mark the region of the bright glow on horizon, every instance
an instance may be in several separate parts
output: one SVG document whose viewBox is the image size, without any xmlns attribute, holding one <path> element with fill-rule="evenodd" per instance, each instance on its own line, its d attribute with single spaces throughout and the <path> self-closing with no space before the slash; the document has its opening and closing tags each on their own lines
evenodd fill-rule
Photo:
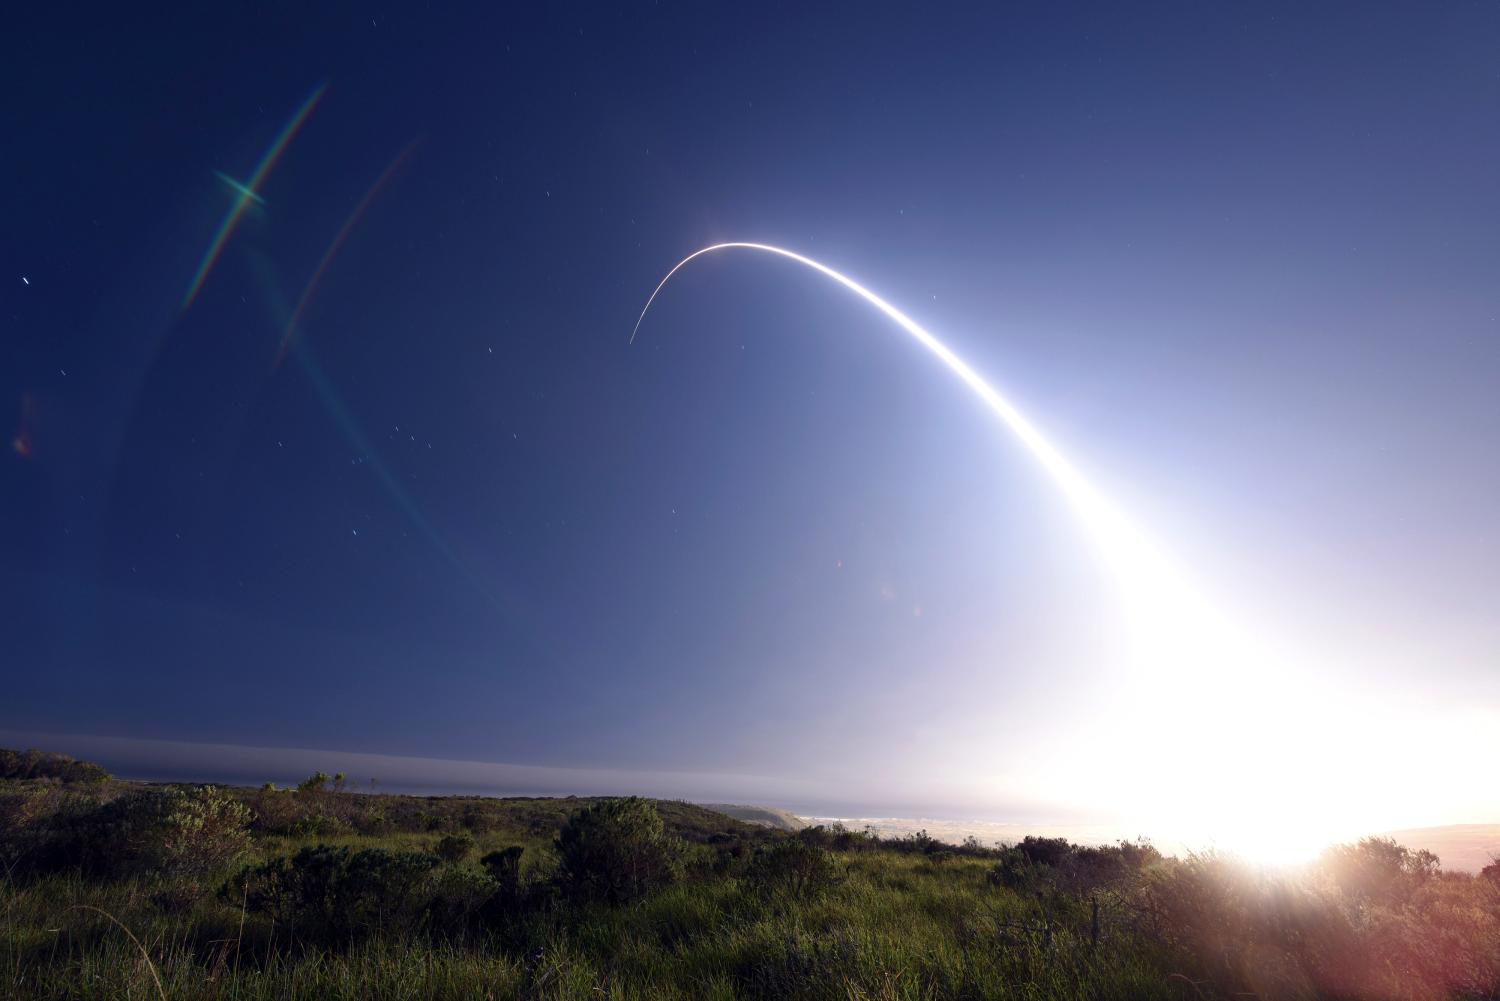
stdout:
<svg viewBox="0 0 1500 1001">
<path fill-rule="evenodd" d="M 889 302 L 839 271 L 793 251 L 767 244 L 728 241 L 703 248 L 679 261 L 652 291 L 631 335 L 631 344 L 662 288 L 688 263 L 707 254 L 739 248 L 789 259 L 838 283 L 883 313 L 955 374 L 1020 441 L 1053 480 L 1087 532 L 1118 587 L 1132 640 L 1116 677 L 1101 669 L 1101 681 L 1115 697 L 1114 711 L 1093 722 L 1086 734 L 1060 734 L 1056 763 L 1022 779 L 1042 795 L 1063 796 L 1071 805 L 1108 810 L 1126 822 L 1267 862 L 1297 861 L 1342 838 L 1401 824 L 1374 811 L 1401 761 L 1396 749 L 1370 740 L 1370 729 L 1347 696 L 1322 686 L 1316 672 L 1290 662 L 1227 617 L 1149 536 L 1124 515 L 1012 403 L 934 335 Z"/>
</svg>

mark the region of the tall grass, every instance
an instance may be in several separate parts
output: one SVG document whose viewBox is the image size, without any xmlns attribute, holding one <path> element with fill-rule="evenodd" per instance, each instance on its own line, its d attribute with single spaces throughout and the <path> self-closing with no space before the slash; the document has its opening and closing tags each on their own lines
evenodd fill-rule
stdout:
<svg viewBox="0 0 1500 1001">
<path fill-rule="evenodd" d="M 813 999 L 817 1001 L 969 1001 L 973 999 L 1239 999 L 1433 1001 L 1500 997 L 1500 867 L 1481 877 L 1441 872 L 1435 859 L 1378 839 L 1340 848 L 1303 873 L 1266 873 L 1219 854 L 1167 860 L 1143 844 L 1092 850 L 1039 838 L 1002 851 L 977 845 L 945 846 L 921 836 L 891 841 L 840 831 L 804 831 L 795 841 L 685 804 L 655 803 L 665 825 L 626 823 L 638 809 L 587 811 L 588 801 L 435 799 L 359 796 L 311 787 L 295 793 L 233 791 L 256 813 L 243 863 L 263 865 L 317 844 L 392 853 L 445 851 L 419 860 L 435 886 L 491 886 L 484 909 L 390 909 L 391 882 L 375 882 L 375 921 L 274 922 L 233 868 L 205 877 L 190 842 L 144 857 L 140 829 L 98 820 L 137 815 L 104 809 L 132 791 L 105 783 L 74 789 L 25 781 L 0 788 L 0 997 L 31 999 L 520 999 Z M 619 882 L 611 893 L 578 893 L 578 866 L 637 867 L 645 856 L 609 841 L 617 836 L 664 852 L 669 841 L 683 851 L 652 879 Z M 484 855 L 522 846 L 521 871 L 484 884 Z M 569 814 L 591 818 L 589 852 L 574 830 L 571 864 L 556 849 Z M 112 839 L 122 830 L 132 866 L 109 865 Z M 148 873 L 137 863 L 145 857 L 177 861 L 176 874 Z M 70 854 L 83 830 L 94 840 L 88 851 Z M 186 822 L 175 812 L 162 821 L 174 833 Z"/>
<path fill-rule="evenodd" d="M 679 883 L 632 906 L 588 905 L 568 914 L 534 917 L 527 928 L 449 937 L 408 934 L 328 946 L 300 942 L 252 915 L 246 922 L 229 902 L 208 900 L 181 914 L 165 915 L 150 902 L 156 887 L 149 879 L 103 885 L 74 876 L 54 876 L 0 890 L 5 995 L 19 999 L 118 998 L 288 999 L 293 998 L 784 998 L 1172 998 L 1182 994 L 1166 977 L 1172 971 L 1160 951 L 1132 934 L 1094 945 L 1075 929 L 1059 926 L 1044 936 L 1031 902 L 987 884 L 984 861 L 967 861 L 936 868 L 914 857 L 871 852 L 852 864 L 848 878 L 813 902 L 753 892 L 735 878 Z"/>
</svg>

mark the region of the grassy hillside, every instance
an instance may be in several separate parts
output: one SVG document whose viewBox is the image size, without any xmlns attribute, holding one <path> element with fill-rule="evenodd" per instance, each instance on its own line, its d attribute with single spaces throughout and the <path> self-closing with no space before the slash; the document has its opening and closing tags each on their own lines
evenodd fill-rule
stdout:
<svg viewBox="0 0 1500 1001">
<path fill-rule="evenodd" d="M 1456 998 L 1493 996 L 1500 987 L 1500 867 L 1481 877 L 1441 872 L 1432 857 L 1380 839 L 1335 849 L 1316 867 L 1294 875 L 1266 875 L 1221 855 L 1169 860 L 1142 843 L 1092 849 L 1034 837 L 1011 847 L 942 844 L 921 834 L 892 840 L 822 826 L 786 833 L 684 803 L 632 800 L 436 798 L 355 795 L 321 774 L 292 790 L 150 786 L 114 781 L 74 762 L 6 770 L 0 789 L 0 996 L 19 998 L 640 998 L 978 999 L 983 998 Z"/>
<path fill-rule="evenodd" d="M 751 824 L 775 828 L 786 831 L 796 831 L 808 826 L 808 822 L 787 810 L 771 807 L 710 803 L 701 805 L 705 808 Z"/>
</svg>

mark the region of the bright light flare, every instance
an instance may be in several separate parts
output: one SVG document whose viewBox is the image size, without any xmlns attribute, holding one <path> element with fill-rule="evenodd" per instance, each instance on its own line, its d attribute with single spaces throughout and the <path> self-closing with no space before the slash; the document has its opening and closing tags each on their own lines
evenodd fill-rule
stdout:
<svg viewBox="0 0 1500 1001">
<path fill-rule="evenodd" d="M 229 209 L 197 270 L 181 304 L 183 312 L 191 305 L 239 221 L 251 203 L 261 200 L 257 190 L 322 97 L 326 89 L 326 83 L 313 91 L 286 124 L 263 156 L 248 183 L 244 185 L 234 184 L 239 196 Z M 231 180 L 222 174 L 218 175 L 227 181 Z"/>
<path fill-rule="evenodd" d="M 214 174 L 227 186 L 244 197 L 250 199 L 256 204 L 263 207 L 266 203 L 262 196 L 236 179 L 220 171 L 215 170 Z"/>
<path fill-rule="evenodd" d="M 1367 772 L 1320 774 L 1348 753 L 1359 731 L 1357 719 L 1325 709 L 1341 702 L 1315 684 L 1311 671 L 1294 672 L 1259 640 L 1230 622 L 1156 543 L 1117 509 L 1017 408 L 944 343 L 895 306 L 841 272 L 793 251 L 761 243 L 725 242 L 699 249 L 675 265 L 652 291 L 631 334 L 631 343 L 662 288 L 691 260 L 738 248 L 788 259 L 839 283 L 881 312 L 941 362 L 1018 438 L 1060 489 L 1116 581 L 1131 636 L 1119 675 L 1101 672 L 1100 683 L 1113 696 L 1114 710 L 1079 733 L 1059 734 L 1059 753 L 1048 756 L 1047 773 L 1024 776 L 1040 795 L 1110 812 L 1138 829 L 1179 832 L 1197 842 L 1284 861 L 1374 819 L 1365 813 L 1377 792 Z"/>
</svg>

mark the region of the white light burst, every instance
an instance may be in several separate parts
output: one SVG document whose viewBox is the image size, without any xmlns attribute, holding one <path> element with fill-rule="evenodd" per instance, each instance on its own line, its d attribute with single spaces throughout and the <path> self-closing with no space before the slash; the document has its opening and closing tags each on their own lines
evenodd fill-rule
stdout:
<svg viewBox="0 0 1500 1001">
<path fill-rule="evenodd" d="M 1268 862 L 1305 857 L 1331 841 L 1394 823 L 1377 809 L 1382 786 L 1401 770 L 1390 747 L 1372 739 L 1353 703 L 1317 682 L 1318 671 L 1297 667 L 1257 636 L 1231 622 L 1164 550 L 1103 495 L 1016 407 L 944 343 L 895 306 L 846 275 L 818 261 L 774 245 L 728 241 L 703 248 L 678 262 L 652 291 L 631 334 L 631 343 L 663 287 L 691 260 L 721 251 L 745 250 L 786 258 L 837 282 L 880 311 L 954 373 L 1019 440 L 1061 490 L 1116 582 L 1131 637 L 1118 674 L 1099 683 L 1111 686 L 1116 705 L 1104 718 L 1091 721 L 1085 733 L 1059 734 L 1059 753 L 1047 755 L 1047 773 L 1022 777 L 1036 792 L 1080 806 L 1111 811 L 1121 824 L 1137 824 L 1194 847 L 1222 846 Z"/>
</svg>

